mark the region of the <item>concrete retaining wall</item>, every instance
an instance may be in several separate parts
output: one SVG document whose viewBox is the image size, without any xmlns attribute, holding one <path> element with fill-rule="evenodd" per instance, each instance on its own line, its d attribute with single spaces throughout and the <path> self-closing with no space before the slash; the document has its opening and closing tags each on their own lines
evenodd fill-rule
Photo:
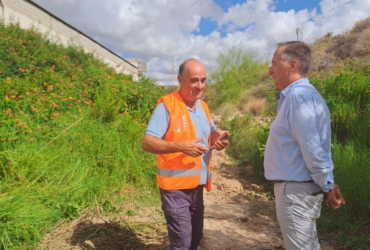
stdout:
<svg viewBox="0 0 370 250">
<path fill-rule="evenodd" d="M 86 52 L 92 53 L 108 65 L 112 67 L 119 73 L 129 74 L 133 75 L 134 80 L 138 80 L 138 67 L 136 60 L 131 60 L 129 61 L 122 58 L 102 45 L 67 23 L 47 11 L 38 5 L 28 0 L 0 0 L 0 16 L 5 24 L 12 23 L 19 23 L 20 27 L 26 29 L 34 27 L 40 32 L 48 35 L 50 39 L 56 42 L 67 46 L 71 44 L 82 46 Z"/>
</svg>

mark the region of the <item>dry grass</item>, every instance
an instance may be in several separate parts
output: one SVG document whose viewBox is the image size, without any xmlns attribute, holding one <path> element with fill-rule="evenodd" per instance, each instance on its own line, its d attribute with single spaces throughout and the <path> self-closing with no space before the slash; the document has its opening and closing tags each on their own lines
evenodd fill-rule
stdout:
<svg viewBox="0 0 370 250">
<path fill-rule="evenodd" d="M 312 72 L 319 71 L 323 71 L 330 72 L 333 68 L 334 65 L 342 65 L 358 59 L 363 60 L 370 56 L 370 17 L 356 23 L 352 29 L 343 33 L 333 37 L 331 33 L 329 33 L 316 41 L 311 47 L 313 51 L 313 60 L 310 71 Z"/>
<path fill-rule="evenodd" d="M 333 65 L 338 63 L 338 58 L 337 58 L 333 55 L 334 54 L 327 52 L 332 50 L 333 46 L 333 38 L 330 32 L 324 36 L 316 41 L 311 47 L 313 52 L 313 56 L 312 57 L 313 59 L 311 64 L 310 71 L 316 71 L 331 70 L 333 66 Z"/>
<path fill-rule="evenodd" d="M 225 121 L 232 117 L 236 112 L 237 110 L 236 104 L 232 103 L 227 103 L 219 107 L 218 114 L 222 115 L 221 116 L 221 120 Z"/>
<path fill-rule="evenodd" d="M 270 88 L 275 88 L 273 84 L 273 83 L 269 82 L 271 83 L 262 83 L 258 85 L 255 87 L 250 91 L 253 96 L 253 97 L 258 98 L 266 98 L 267 96 L 267 90 L 272 89 Z"/>
<path fill-rule="evenodd" d="M 267 90 L 268 90 L 275 87 L 274 86 L 273 83 L 260 83 L 254 87 L 245 91 L 241 93 L 241 100 L 242 104 L 243 104 L 247 103 L 250 99 L 257 98 L 267 98 Z"/>
<path fill-rule="evenodd" d="M 266 99 L 264 98 L 251 98 L 246 104 L 245 108 L 246 112 L 254 116 L 256 116 L 260 114 L 265 111 L 266 107 Z"/>
<path fill-rule="evenodd" d="M 363 31 L 364 30 L 370 28 L 370 17 L 367 18 L 357 22 L 354 26 L 352 30 L 351 29 L 351 33 L 362 33 Z"/>
<path fill-rule="evenodd" d="M 313 54 L 313 59 L 311 64 L 310 71 L 332 71 L 334 65 L 343 64 L 343 61 L 339 58 L 336 57 L 332 54 L 320 51 L 314 51 Z"/>
<path fill-rule="evenodd" d="M 354 56 L 358 57 L 362 57 L 365 55 L 370 55 L 370 27 L 366 29 L 360 34 L 356 43 L 354 46 L 354 53 L 353 51 Z"/>
<path fill-rule="evenodd" d="M 329 51 L 337 57 L 343 60 L 347 58 L 352 57 L 353 47 L 359 37 L 359 34 L 353 33 L 346 33 L 348 34 L 338 35 L 334 37 L 333 38 L 333 48 Z"/>
<path fill-rule="evenodd" d="M 312 47 L 313 51 L 313 53 L 318 52 L 322 53 L 332 49 L 333 45 L 333 40 L 332 33 L 327 33 L 326 35 L 322 37 L 315 41 Z"/>
</svg>

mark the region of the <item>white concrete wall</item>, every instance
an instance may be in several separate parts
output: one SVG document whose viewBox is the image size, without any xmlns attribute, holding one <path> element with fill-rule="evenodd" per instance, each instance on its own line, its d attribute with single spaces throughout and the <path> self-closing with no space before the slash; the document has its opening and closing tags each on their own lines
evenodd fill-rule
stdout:
<svg viewBox="0 0 370 250">
<path fill-rule="evenodd" d="M 34 27 L 36 27 L 38 31 L 44 34 L 48 34 L 49 38 L 54 41 L 62 44 L 66 46 L 72 43 L 83 47 L 86 52 L 92 53 L 108 65 L 114 68 L 118 74 L 119 73 L 129 74 L 133 75 L 134 80 L 138 80 L 138 72 L 137 63 L 130 62 L 122 58 L 76 29 L 70 26 L 37 5 L 27 0 L 0 0 L 0 18 L 2 18 L 5 24 L 14 23 L 19 23 L 20 27 L 24 29 L 28 29 Z"/>
</svg>

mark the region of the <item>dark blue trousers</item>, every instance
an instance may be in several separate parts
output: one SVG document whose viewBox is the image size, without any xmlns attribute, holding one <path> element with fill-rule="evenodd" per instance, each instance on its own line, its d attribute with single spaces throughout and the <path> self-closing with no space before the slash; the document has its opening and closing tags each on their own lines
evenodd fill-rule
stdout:
<svg viewBox="0 0 370 250">
<path fill-rule="evenodd" d="M 193 189 L 171 190 L 166 190 L 160 189 L 160 193 L 162 202 L 162 209 L 164 212 L 166 218 L 169 237 L 171 244 L 170 250 L 196 250 L 201 240 L 202 236 L 204 216 L 203 186 L 199 186 Z"/>
</svg>

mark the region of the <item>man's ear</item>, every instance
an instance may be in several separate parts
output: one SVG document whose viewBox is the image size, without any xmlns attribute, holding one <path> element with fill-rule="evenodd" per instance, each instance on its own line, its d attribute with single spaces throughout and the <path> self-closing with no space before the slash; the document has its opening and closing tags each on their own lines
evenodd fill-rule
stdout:
<svg viewBox="0 0 370 250">
<path fill-rule="evenodd" d="M 290 70 L 293 72 L 298 72 L 298 67 L 299 65 L 297 60 L 294 59 L 290 61 Z"/>
<path fill-rule="evenodd" d="M 180 85 L 181 85 L 183 81 L 183 77 L 180 75 L 178 75 L 177 78 Z"/>
</svg>

